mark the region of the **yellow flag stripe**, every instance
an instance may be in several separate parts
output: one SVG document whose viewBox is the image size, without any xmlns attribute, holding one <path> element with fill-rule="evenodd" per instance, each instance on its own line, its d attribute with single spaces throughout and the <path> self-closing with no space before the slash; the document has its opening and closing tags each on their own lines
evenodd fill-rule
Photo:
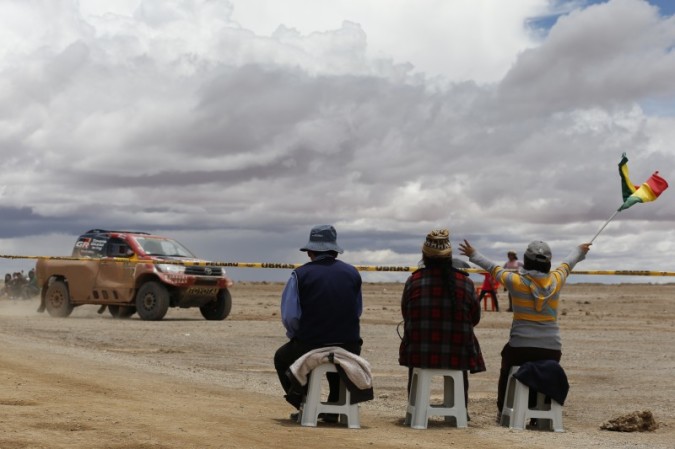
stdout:
<svg viewBox="0 0 675 449">
<path fill-rule="evenodd" d="M 654 193 L 652 189 L 647 183 L 644 183 L 631 195 L 638 198 L 643 202 L 648 202 L 653 201 L 658 197 Z"/>
<path fill-rule="evenodd" d="M 630 181 L 628 168 L 627 164 L 622 164 L 620 167 L 620 174 L 622 178 L 623 182 L 623 186 L 629 190 L 633 193 L 637 190 L 636 186 Z"/>
</svg>

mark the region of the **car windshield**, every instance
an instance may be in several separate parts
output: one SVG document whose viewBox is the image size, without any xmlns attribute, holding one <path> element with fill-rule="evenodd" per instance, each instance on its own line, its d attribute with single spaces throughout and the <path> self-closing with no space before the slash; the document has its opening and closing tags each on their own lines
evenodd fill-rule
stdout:
<svg viewBox="0 0 675 449">
<path fill-rule="evenodd" d="M 135 237 L 135 239 L 138 243 L 148 255 L 158 256 L 177 257 L 196 258 L 196 256 L 184 246 L 175 240 L 162 238 Z"/>
</svg>

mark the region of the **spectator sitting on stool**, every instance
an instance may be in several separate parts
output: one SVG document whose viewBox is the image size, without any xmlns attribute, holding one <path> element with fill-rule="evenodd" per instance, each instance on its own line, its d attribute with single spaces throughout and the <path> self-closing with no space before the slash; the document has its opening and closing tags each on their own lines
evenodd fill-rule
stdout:
<svg viewBox="0 0 675 449">
<path fill-rule="evenodd" d="M 337 234 L 335 228 L 329 225 L 315 226 L 311 231 L 308 243 L 299 250 L 306 252 L 311 261 L 294 270 L 283 291 L 281 301 L 281 316 L 289 341 L 277 350 L 274 357 L 274 364 L 287 401 L 298 409 L 302 400 L 302 394 L 291 388 L 292 383 L 286 372 L 298 358 L 310 351 L 322 347 L 337 346 L 360 356 L 362 342 L 360 335 L 360 318 L 362 311 L 362 279 L 357 269 L 353 266 L 337 260 L 337 255 L 343 251 L 336 241 Z M 328 398 L 328 402 L 338 402 L 340 379 L 338 373 L 327 373 L 330 392 Z M 327 414 L 319 418 L 329 422 L 337 422 L 338 415 Z M 297 414 L 293 413 L 290 418 L 297 421 Z"/>
<path fill-rule="evenodd" d="M 519 366 L 529 361 L 548 360 L 560 361 L 562 344 L 557 318 L 560 292 L 576 264 L 584 259 L 590 248 L 591 243 L 584 243 L 574 248 L 564 260 L 555 269 L 551 270 L 552 253 L 548 244 L 542 241 L 531 241 L 524 254 L 524 265 L 521 271 L 516 272 L 508 270 L 489 260 L 465 240 L 459 245 L 461 254 L 469 257 L 471 262 L 479 266 L 490 273 L 509 290 L 513 297 L 513 317 L 509 340 L 501 351 L 501 365 L 498 386 L 497 405 L 498 409 L 497 422 L 501 422 L 501 414 L 506 394 L 506 389 L 511 366 Z"/>
<path fill-rule="evenodd" d="M 423 265 L 409 276 L 404 287 L 401 303 L 404 331 L 399 349 L 399 364 L 408 367 L 408 394 L 410 394 L 413 368 L 462 370 L 464 385 L 464 400 L 468 410 L 468 373 L 484 372 L 486 368 L 478 340 L 475 335 L 474 328 L 480 321 L 480 302 L 476 299 L 474 285 L 468 274 L 455 268 L 452 259 L 452 251 L 447 228 L 429 232 L 422 247 Z"/>
</svg>

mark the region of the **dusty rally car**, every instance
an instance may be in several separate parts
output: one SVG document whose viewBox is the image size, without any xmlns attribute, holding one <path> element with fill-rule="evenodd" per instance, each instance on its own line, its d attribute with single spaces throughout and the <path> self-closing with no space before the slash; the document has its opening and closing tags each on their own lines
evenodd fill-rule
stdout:
<svg viewBox="0 0 675 449">
<path fill-rule="evenodd" d="M 41 304 L 38 311 L 46 310 L 51 316 L 66 317 L 70 315 L 74 307 L 86 304 L 102 305 L 100 311 L 107 307 L 112 316 L 118 318 L 127 318 L 137 313 L 142 320 L 162 320 L 170 307 L 188 308 L 198 306 L 203 317 L 208 320 L 224 320 L 231 312 L 232 300 L 229 290 L 233 283 L 227 276 L 224 267 L 210 265 L 200 260 L 185 247 L 175 240 L 169 238 L 142 232 L 116 231 L 93 229 L 80 236 L 75 243 L 72 256 L 79 260 L 40 258 L 36 264 L 35 272 L 41 292 Z"/>
</svg>

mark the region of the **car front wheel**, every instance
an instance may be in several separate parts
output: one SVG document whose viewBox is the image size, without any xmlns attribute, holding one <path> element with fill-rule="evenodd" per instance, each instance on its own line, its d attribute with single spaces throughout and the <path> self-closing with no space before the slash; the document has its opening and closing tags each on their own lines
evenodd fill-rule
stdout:
<svg viewBox="0 0 675 449">
<path fill-rule="evenodd" d="M 230 313 L 232 305 L 232 299 L 229 290 L 225 289 L 219 291 L 216 299 L 200 307 L 201 315 L 207 320 L 224 320 Z"/>
<path fill-rule="evenodd" d="M 163 284 L 153 281 L 149 281 L 142 285 L 139 289 L 136 296 L 136 310 L 139 316 L 142 320 L 153 321 L 159 321 L 166 315 L 170 302 L 169 293 L 167 289 Z"/>
</svg>

